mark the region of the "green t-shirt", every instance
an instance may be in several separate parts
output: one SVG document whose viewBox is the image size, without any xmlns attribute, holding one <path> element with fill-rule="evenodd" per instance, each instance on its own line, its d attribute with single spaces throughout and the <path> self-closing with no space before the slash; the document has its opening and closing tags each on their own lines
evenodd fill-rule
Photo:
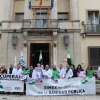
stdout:
<svg viewBox="0 0 100 100">
<path fill-rule="evenodd" d="M 28 75 L 30 70 L 29 69 L 27 70 L 24 69 L 23 72 L 24 75 Z"/>
<path fill-rule="evenodd" d="M 93 76 L 93 74 L 94 70 L 91 70 L 87 69 L 87 77 L 92 78 Z"/>
<path fill-rule="evenodd" d="M 50 69 L 52 70 L 53 77 L 54 79 L 58 79 L 58 76 L 57 75 L 59 71 L 57 70 Z"/>
</svg>

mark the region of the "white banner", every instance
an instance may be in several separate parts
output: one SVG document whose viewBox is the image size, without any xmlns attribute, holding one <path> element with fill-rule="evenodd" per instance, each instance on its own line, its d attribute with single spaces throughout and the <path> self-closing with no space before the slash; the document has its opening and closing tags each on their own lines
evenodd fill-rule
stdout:
<svg viewBox="0 0 100 100">
<path fill-rule="evenodd" d="M 43 84 L 35 84 L 34 79 L 31 85 L 30 84 L 26 84 L 26 95 L 40 96 L 41 94 L 41 96 L 44 95 L 66 95 L 79 94 L 83 94 L 81 95 L 86 94 L 96 94 L 95 83 L 95 77 L 91 78 L 85 77 L 78 77 L 78 78 L 62 79 L 58 79 L 58 82 L 56 79 L 53 83 L 51 79 L 43 79 Z"/>
<path fill-rule="evenodd" d="M 12 75 L 8 74 L 10 75 L 4 74 L 2 75 L 0 75 L 0 91 L 11 92 L 23 92 L 24 88 L 24 81 L 20 81 L 20 75 Z"/>
</svg>

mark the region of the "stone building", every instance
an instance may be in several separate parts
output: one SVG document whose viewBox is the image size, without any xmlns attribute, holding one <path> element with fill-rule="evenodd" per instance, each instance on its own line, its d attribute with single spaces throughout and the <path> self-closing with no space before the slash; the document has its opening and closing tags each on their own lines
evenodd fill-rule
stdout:
<svg viewBox="0 0 100 100">
<path fill-rule="evenodd" d="M 63 64 L 64 68 L 65 67 L 67 63 L 66 61 L 68 48 L 76 65 L 81 64 L 85 70 L 89 63 L 90 64 L 95 68 L 96 68 L 100 65 L 99 60 L 100 52 L 99 54 L 100 43 L 99 45 L 100 38 L 99 40 L 100 35 L 99 26 L 100 12 L 99 14 L 100 9 L 99 8 L 100 0 L 87 0 L 89 1 L 81 0 L 54 0 L 54 6 L 52 10 L 51 7 L 51 0 L 42 0 L 42 6 L 40 11 L 39 4 L 39 0 L 31 0 L 31 9 L 28 8 L 28 0 L 0 0 L 0 23 L 1 21 L 0 28 L 1 32 L 0 37 L 1 35 L 0 42 L 0 65 L 4 63 L 7 69 L 9 67 L 11 63 L 15 63 L 14 62 L 15 55 L 17 58 L 17 63 L 19 63 L 21 50 L 22 51 L 23 51 L 25 63 L 28 65 L 32 65 L 35 67 L 36 65 L 39 61 L 39 54 L 41 49 L 42 51 L 43 61 L 44 65 L 49 64 L 51 68 L 55 63 L 59 68 L 59 64 Z M 17 36 L 17 42 L 16 46 L 12 45 L 12 36 Z"/>
</svg>

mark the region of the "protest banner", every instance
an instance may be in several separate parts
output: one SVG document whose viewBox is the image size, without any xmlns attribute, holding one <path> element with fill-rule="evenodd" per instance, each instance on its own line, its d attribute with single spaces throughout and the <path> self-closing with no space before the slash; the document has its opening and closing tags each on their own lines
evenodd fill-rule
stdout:
<svg viewBox="0 0 100 100">
<path fill-rule="evenodd" d="M 20 80 L 20 75 L 15 75 L 7 74 L 3 74 L 1 75 L 0 76 L 0 91 L 11 92 L 23 92 L 24 88 L 24 82 Z"/>
<path fill-rule="evenodd" d="M 39 85 L 41 84 L 38 85 L 37 83 L 36 85 L 34 79 L 33 82 L 30 84 L 26 84 L 26 95 L 40 96 L 45 95 L 66 95 L 81 94 L 79 95 L 88 94 L 96 94 L 95 85 L 95 77 L 91 78 L 85 77 L 78 77 L 78 78 L 62 79 L 58 79 L 58 83 L 56 85 L 55 82 L 52 82 L 51 79 L 43 79 L 43 84 Z"/>
</svg>

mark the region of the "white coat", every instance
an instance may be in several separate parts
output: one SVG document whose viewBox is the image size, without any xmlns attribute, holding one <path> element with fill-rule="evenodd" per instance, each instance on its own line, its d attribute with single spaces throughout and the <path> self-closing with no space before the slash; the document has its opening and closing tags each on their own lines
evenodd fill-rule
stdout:
<svg viewBox="0 0 100 100">
<path fill-rule="evenodd" d="M 52 76 L 52 71 L 50 69 L 46 70 L 47 69 L 43 70 L 43 73 L 44 77 L 42 78 L 47 79 L 46 76 L 50 79 L 53 75 Z"/>
<path fill-rule="evenodd" d="M 63 78 L 66 70 L 63 68 L 62 69 L 58 69 L 59 71 L 59 77 L 62 78 Z"/>
<path fill-rule="evenodd" d="M 100 67 L 98 67 L 97 75 L 100 80 Z"/>
<path fill-rule="evenodd" d="M 14 69 L 13 68 L 12 74 L 17 75 L 22 75 L 23 72 L 22 69 L 16 69 L 18 68 Z"/>
<path fill-rule="evenodd" d="M 40 79 L 38 78 L 42 79 L 42 73 L 40 72 L 36 72 L 34 68 L 32 75 L 32 78 L 35 79 Z"/>
<path fill-rule="evenodd" d="M 72 69 L 71 70 L 70 68 L 66 74 L 66 70 L 64 76 L 65 74 L 65 78 L 68 78 L 66 79 L 73 77 L 73 73 Z"/>
</svg>

